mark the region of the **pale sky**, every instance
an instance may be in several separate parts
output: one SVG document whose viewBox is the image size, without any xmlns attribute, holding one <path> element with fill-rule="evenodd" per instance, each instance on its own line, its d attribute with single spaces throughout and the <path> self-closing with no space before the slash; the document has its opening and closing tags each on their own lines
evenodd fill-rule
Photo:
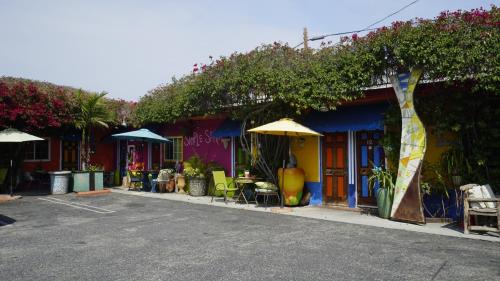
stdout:
<svg viewBox="0 0 500 281">
<path fill-rule="evenodd" d="M 169 82 L 172 76 L 179 77 L 191 71 L 193 63 L 200 62 L 208 63 L 208 56 L 228 55 L 236 51 L 248 51 L 263 43 L 271 43 L 275 41 L 288 42 L 292 47 L 301 42 L 303 26 L 308 28 L 310 37 L 318 35 L 361 29 L 401 8 L 412 0 L 368 0 L 308 1 L 304 0 L 190 1 L 97 1 L 92 0 L 72 1 L 0 0 L 0 76 L 12 76 L 45 81 L 95 91 L 107 91 L 111 97 L 135 100 L 160 84 Z M 408 20 L 416 17 L 431 18 L 438 15 L 440 11 L 483 7 L 489 9 L 491 4 L 500 5 L 499 1 L 449 0 L 421 0 L 409 8 L 377 25 L 387 25 L 396 20 Z"/>
</svg>

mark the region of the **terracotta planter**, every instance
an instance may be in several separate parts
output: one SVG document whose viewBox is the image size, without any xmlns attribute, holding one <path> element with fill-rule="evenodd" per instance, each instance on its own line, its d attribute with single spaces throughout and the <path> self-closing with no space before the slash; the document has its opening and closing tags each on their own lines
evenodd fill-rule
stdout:
<svg viewBox="0 0 500 281">
<path fill-rule="evenodd" d="M 175 188 L 175 181 L 172 177 L 168 182 L 167 185 L 166 190 L 167 188 L 167 192 L 173 192 Z"/>
<path fill-rule="evenodd" d="M 185 193 L 184 189 L 186 185 L 186 181 L 184 176 L 179 174 L 177 177 L 177 183 L 178 193 Z"/>
</svg>

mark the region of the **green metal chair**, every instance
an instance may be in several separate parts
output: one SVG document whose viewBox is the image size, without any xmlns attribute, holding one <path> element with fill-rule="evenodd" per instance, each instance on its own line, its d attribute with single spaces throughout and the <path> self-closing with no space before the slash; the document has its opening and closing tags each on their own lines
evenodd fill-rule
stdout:
<svg viewBox="0 0 500 281">
<path fill-rule="evenodd" d="M 213 171 L 212 174 L 213 174 L 214 186 L 214 191 L 212 194 L 211 202 L 213 202 L 213 199 L 216 191 L 220 191 L 223 192 L 224 196 L 224 201 L 227 205 L 227 193 L 230 192 L 235 192 L 238 190 L 234 183 L 232 185 L 228 183 L 226 179 L 225 172 L 223 171 Z"/>
<path fill-rule="evenodd" d="M 272 183 L 268 182 L 256 182 L 255 184 L 256 186 L 254 195 L 255 197 L 256 204 L 258 207 L 258 199 L 257 201 L 258 196 L 263 196 L 264 198 L 265 207 L 267 208 L 269 199 L 269 197 L 273 197 L 277 198 L 277 202 L 279 202 L 280 198 L 280 196 L 278 192 L 278 187 Z"/>
</svg>

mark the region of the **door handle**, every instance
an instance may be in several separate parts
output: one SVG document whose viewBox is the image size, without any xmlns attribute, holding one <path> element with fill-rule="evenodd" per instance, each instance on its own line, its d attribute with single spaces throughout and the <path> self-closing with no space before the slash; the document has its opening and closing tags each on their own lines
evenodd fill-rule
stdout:
<svg viewBox="0 0 500 281">
<path fill-rule="evenodd" d="M 335 169 L 333 172 L 333 174 L 341 176 L 346 174 L 347 173 L 345 169 Z"/>
</svg>

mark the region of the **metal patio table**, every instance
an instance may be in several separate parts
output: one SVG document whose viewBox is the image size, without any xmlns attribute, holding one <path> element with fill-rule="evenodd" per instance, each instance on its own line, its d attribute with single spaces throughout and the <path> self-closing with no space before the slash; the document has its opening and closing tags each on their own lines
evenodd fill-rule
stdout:
<svg viewBox="0 0 500 281">
<path fill-rule="evenodd" d="M 250 177 L 239 177 L 234 179 L 234 182 L 239 191 L 238 197 L 237 197 L 236 201 L 240 203 L 241 197 L 242 197 L 246 204 L 249 204 L 249 200 L 247 200 L 251 198 L 247 198 L 244 191 L 246 185 L 250 184 L 254 184 L 254 183 L 262 180 L 262 178 Z M 255 201 L 255 198 L 254 191 L 252 191 L 252 195 Z"/>
</svg>

